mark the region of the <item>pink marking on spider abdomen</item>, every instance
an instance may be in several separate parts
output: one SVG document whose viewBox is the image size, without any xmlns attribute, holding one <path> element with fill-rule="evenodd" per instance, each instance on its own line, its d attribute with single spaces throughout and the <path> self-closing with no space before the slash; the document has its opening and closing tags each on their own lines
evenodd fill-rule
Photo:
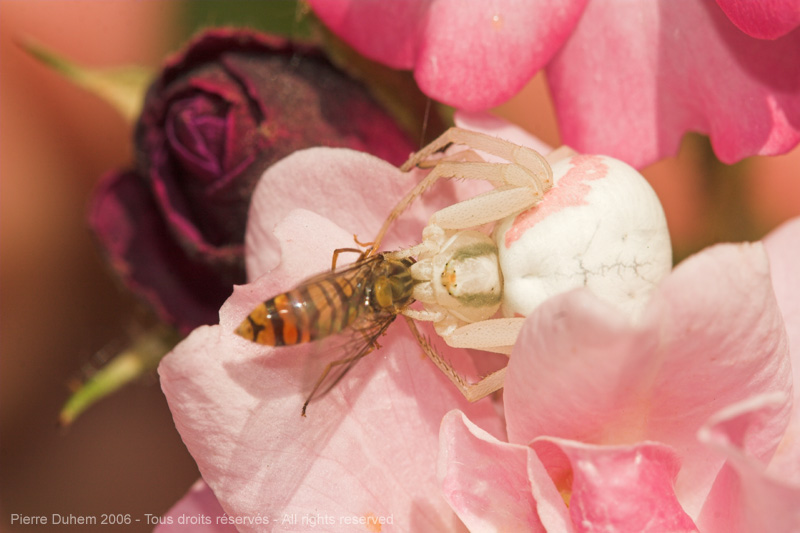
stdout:
<svg viewBox="0 0 800 533">
<path fill-rule="evenodd" d="M 507 249 L 528 230 L 542 220 L 566 207 L 581 205 L 587 205 L 585 197 L 591 189 L 587 182 L 607 177 L 608 168 L 601 156 L 593 155 L 576 155 L 569 161 L 572 166 L 550 191 L 545 194 L 541 202 L 516 216 L 514 222 L 505 234 L 505 245 Z"/>
</svg>

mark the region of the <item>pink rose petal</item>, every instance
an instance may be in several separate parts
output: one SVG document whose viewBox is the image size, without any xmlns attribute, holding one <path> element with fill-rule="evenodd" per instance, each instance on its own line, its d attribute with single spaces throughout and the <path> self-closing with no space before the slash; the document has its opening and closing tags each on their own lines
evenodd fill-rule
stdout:
<svg viewBox="0 0 800 533">
<path fill-rule="evenodd" d="M 164 515 L 158 519 L 159 525 L 155 528 L 154 533 L 237 533 L 235 526 L 227 522 L 227 517 L 214 494 L 205 482 L 201 478 L 190 488 L 189 492 Z"/>
<path fill-rule="evenodd" d="M 765 427 L 775 430 L 774 422 L 790 403 L 790 397 L 782 392 L 774 392 L 760 395 L 731 406 L 712 417 L 698 434 L 698 439 L 725 457 L 727 461 L 716 480 L 698 521 L 704 531 L 730 533 L 758 531 L 768 531 L 772 533 L 788 533 L 800 530 L 800 484 L 787 482 L 785 478 L 771 475 L 766 472 L 763 461 L 749 453 L 753 440 L 760 440 Z"/>
<path fill-rule="evenodd" d="M 674 481 L 681 464 L 675 452 L 662 444 L 646 442 L 631 446 L 599 447 L 560 439 L 542 438 L 531 443 L 531 449 L 569 499 L 569 512 L 574 531 L 628 531 L 660 533 L 698 531 L 693 522 L 679 504 L 674 491 Z"/>
<path fill-rule="evenodd" d="M 246 255 L 248 276 L 251 280 L 273 269 L 279 261 L 277 241 L 272 234 L 275 227 L 293 208 L 307 209 L 332 220 L 352 234 L 351 238 L 341 247 L 354 247 L 353 233 L 363 243 L 373 239 L 394 205 L 422 178 L 417 171 L 405 173 L 388 163 L 371 155 L 346 149 L 314 148 L 296 152 L 270 167 L 260 180 L 253 194 L 246 238 Z M 395 249 L 420 243 L 423 223 L 434 211 L 473 194 L 476 190 L 476 184 L 442 180 L 441 184 L 414 204 L 392 227 L 391 231 L 383 243 L 382 249 Z"/>
<path fill-rule="evenodd" d="M 433 98 L 463 110 L 485 110 L 513 96 L 545 65 L 565 143 L 582 152 L 614 156 L 639 168 L 676 152 L 684 132 L 695 131 L 709 134 L 717 154 L 727 163 L 755 154 L 772 155 L 787 152 L 800 141 L 800 64 L 794 59 L 800 44 L 800 33 L 794 30 L 800 22 L 800 10 L 796 0 L 685 0 L 632 3 L 621 0 L 573 0 L 555 5 L 543 0 L 499 0 L 491 3 L 432 0 L 366 2 L 350 0 L 311 0 L 312 7 L 325 24 L 364 55 L 396 68 L 413 69 L 421 90 Z"/>
<path fill-rule="evenodd" d="M 282 264 L 275 272 L 237 290 L 221 310 L 221 326 L 198 328 L 162 361 L 158 372 L 178 429 L 203 476 L 230 517 L 279 519 L 283 515 L 334 517 L 323 527 L 327 531 L 353 531 L 352 520 L 390 520 L 401 530 L 433 531 L 458 528 L 459 522 L 441 495 L 435 472 L 440 420 L 446 411 L 456 406 L 497 435 L 502 431 L 490 403 L 468 404 L 436 368 L 422 357 L 421 350 L 402 324 L 393 326 L 381 341 L 382 349 L 361 361 L 335 389 L 310 405 L 307 418 L 300 417 L 300 407 L 327 358 L 313 346 L 277 349 L 255 345 L 233 334 L 234 328 L 255 302 L 291 287 L 328 257 L 334 247 L 348 244 L 349 233 L 308 212 L 295 211 L 277 231 L 288 270 Z M 282 530 L 306 531 L 310 526 L 299 523 L 292 526 L 282 525 Z M 238 526 L 241 531 L 255 531 L 261 528 L 246 522 Z M 319 238 L 315 243 L 304 239 L 309 235 Z M 292 235 L 305 236 L 295 242 Z"/>
<path fill-rule="evenodd" d="M 761 245 L 718 245 L 683 262 L 657 289 L 638 326 L 583 290 L 552 298 L 528 317 L 512 354 L 505 383 L 505 410 L 510 443 L 526 443 L 539 436 L 552 436 L 599 444 L 629 444 L 646 440 L 662 442 L 677 450 L 685 462 L 677 481 L 679 499 L 691 516 L 698 508 L 723 462 L 695 441 L 695 433 L 711 414 L 734 402 L 765 391 L 791 391 L 791 372 L 782 320 L 772 290 L 766 258 Z M 768 433 L 753 452 L 760 457 L 771 455 L 778 443 L 773 432 Z M 789 416 L 786 410 L 774 424 L 785 427 Z"/>
<path fill-rule="evenodd" d="M 275 267 L 280 259 L 276 238 L 272 234 L 275 227 L 293 208 L 304 208 L 336 221 L 338 225 L 356 234 L 363 243 L 369 241 L 376 232 L 396 201 L 416 183 L 411 174 L 404 174 L 387 162 L 364 153 L 343 149 L 313 148 L 296 152 L 273 165 L 265 172 L 253 193 L 246 237 L 246 256 L 249 279 L 253 279 Z M 353 247 L 356 243 L 351 239 L 342 246 Z"/>
<path fill-rule="evenodd" d="M 310 0 L 311 7 L 326 25 L 363 55 L 396 68 L 413 69 L 420 88 L 434 99 L 464 110 L 481 110 L 497 105 L 515 94 L 546 64 L 568 36 L 581 14 L 587 0 L 572 0 L 561 2 L 556 6 L 545 0 L 498 0 L 491 3 L 450 0 L 427 0 L 375 2 L 355 0 Z"/>
<path fill-rule="evenodd" d="M 800 141 L 800 63 L 796 59 L 800 44 L 800 31 L 774 41 L 764 41 L 747 36 L 734 26 L 713 1 L 631 2 L 619 0 L 590 1 L 571 37 L 547 68 L 547 72 L 564 142 L 582 152 L 610 155 L 639 167 L 676 153 L 683 134 L 690 130 L 709 134 L 715 151 L 722 161 L 731 163 L 753 154 L 772 155 L 786 152 Z"/>
<path fill-rule="evenodd" d="M 532 492 L 537 504 L 537 513 L 547 532 L 554 532 L 573 533 L 575 530 L 567 503 L 568 494 L 565 490 L 569 490 L 570 486 L 569 472 L 565 469 L 557 472 L 550 463 L 550 471 L 544 464 L 541 457 L 529 447 L 527 453 L 527 472 L 531 485 Z"/>
<path fill-rule="evenodd" d="M 418 40 L 424 28 L 424 22 L 430 0 L 409 0 L 402 2 L 362 2 L 350 0 L 311 0 L 309 3 L 317 16 L 330 28 L 354 48 L 365 56 L 397 69 L 412 69 L 417 56 Z"/>
<path fill-rule="evenodd" d="M 439 476 L 444 496 L 459 517 L 471 531 L 546 531 L 537 516 L 536 504 L 531 493 L 531 485 L 526 474 L 527 447 L 506 443 L 496 439 L 469 421 L 461 411 L 450 411 L 442 421 L 440 435 Z"/>
<path fill-rule="evenodd" d="M 800 284 L 797 267 L 800 262 L 800 218 L 796 218 L 779 227 L 768 235 L 764 240 L 764 246 L 769 258 L 771 278 L 778 304 L 785 322 L 793 361 L 800 361 Z M 800 374 L 794 374 L 798 382 L 800 382 Z"/>
<path fill-rule="evenodd" d="M 439 101 L 466 110 L 480 110 L 500 104 L 518 92 L 553 56 L 572 30 L 582 13 L 586 0 L 561 1 L 557 7 L 545 0 L 501 0 L 488 4 L 480 2 L 465 3 L 459 0 L 440 0 L 431 3 L 427 16 L 425 32 L 421 37 L 415 72 L 415 77 L 422 91 Z"/>
<path fill-rule="evenodd" d="M 765 39 L 776 39 L 790 32 L 800 24 L 800 4 L 795 0 L 761 0 L 757 1 L 739 0 L 716 0 L 719 6 L 739 29 L 753 37 Z"/>
<path fill-rule="evenodd" d="M 797 273 L 800 262 L 800 217 L 786 223 L 769 234 L 764 240 L 764 245 L 770 260 L 770 270 L 777 301 L 783 316 L 789 341 L 794 382 L 793 409 L 789 426 L 769 466 L 769 471 L 795 483 L 800 485 L 800 280 Z"/>
</svg>

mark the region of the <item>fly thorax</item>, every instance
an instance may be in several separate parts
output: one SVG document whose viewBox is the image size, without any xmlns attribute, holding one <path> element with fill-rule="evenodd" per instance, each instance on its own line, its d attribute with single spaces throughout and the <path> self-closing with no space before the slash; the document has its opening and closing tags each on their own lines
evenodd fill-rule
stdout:
<svg viewBox="0 0 800 533">
<path fill-rule="evenodd" d="M 413 265 L 414 260 L 410 258 L 400 260 L 388 259 L 383 266 L 383 273 L 377 276 L 372 287 L 372 295 L 379 308 L 395 313 L 412 302 L 413 289 L 416 282 L 412 277 L 409 267 Z"/>
<path fill-rule="evenodd" d="M 394 299 L 391 284 L 388 277 L 380 277 L 375 280 L 373 287 L 373 295 L 379 307 L 384 309 L 391 308 L 393 305 Z"/>
<path fill-rule="evenodd" d="M 457 232 L 445 244 L 443 248 L 433 259 L 431 267 L 431 287 L 436 301 L 458 318 L 467 322 L 475 322 L 492 317 L 499 309 L 502 299 L 503 281 L 498 260 L 498 252 L 496 244 L 488 235 L 472 230 Z"/>
</svg>

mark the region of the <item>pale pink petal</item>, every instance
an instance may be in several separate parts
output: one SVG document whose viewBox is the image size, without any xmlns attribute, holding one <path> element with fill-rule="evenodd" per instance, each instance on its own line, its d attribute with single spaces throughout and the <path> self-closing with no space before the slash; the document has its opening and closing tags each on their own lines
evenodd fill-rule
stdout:
<svg viewBox="0 0 800 533">
<path fill-rule="evenodd" d="M 553 462 L 549 464 L 550 470 L 545 465 L 540 457 L 532 448 L 528 448 L 527 455 L 527 473 L 530 480 L 533 496 L 537 503 L 537 513 L 547 532 L 571 533 L 575 531 L 567 504 L 571 487 L 571 480 L 569 476 L 569 472 L 565 469 L 558 471 L 554 468 Z M 545 451 L 545 461 L 547 456 Z"/>
<path fill-rule="evenodd" d="M 769 467 L 769 471 L 778 474 L 796 484 L 800 484 L 800 279 L 798 275 L 798 265 L 800 265 L 800 218 L 796 218 L 775 230 L 764 239 L 764 245 L 769 257 L 772 281 L 777 299 L 786 327 L 790 348 L 793 372 L 794 395 L 792 416 L 787 430 Z"/>
<path fill-rule="evenodd" d="M 716 480 L 698 521 L 705 533 L 743 533 L 755 531 L 768 531 L 772 533 L 787 533 L 800 531 L 800 484 L 789 482 L 777 472 L 774 476 L 766 472 L 763 461 L 748 452 L 753 446 L 747 442 L 759 438 L 764 426 L 772 426 L 779 413 L 790 403 L 790 397 L 780 391 L 754 397 L 727 408 L 712 417 L 699 433 L 698 438 L 713 450 L 725 457 L 727 461 Z"/>
<path fill-rule="evenodd" d="M 475 425 L 461 411 L 450 411 L 442 421 L 440 436 L 440 450 L 438 470 L 444 496 L 464 524 L 472 531 L 545 531 L 537 515 L 536 505 L 531 492 L 531 484 L 526 473 L 527 450 L 525 446 L 509 444 L 498 440 Z"/>
<path fill-rule="evenodd" d="M 357 235 L 362 242 L 369 241 L 397 200 L 416 183 L 411 174 L 404 174 L 391 164 L 368 154 L 345 149 L 313 148 L 296 152 L 271 166 L 264 174 L 254 190 L 248 222 L 246 238 L 246 255 L 248 275 L 251 280 L 275 267 L 280 259 L 277 241 L 273 234 L 274 227 L 293 209 L 304 208 L 335 221 L 341 227 Z M 356 244 L 352 239 L 343 246 L 352 247 Z"/>
<path fill-rule="evenodd" d="M 331 220 L 351 233 L 351 238 L 341 247 L 355 247 L 354 234 L 362 243 L 371 241 L 398 200 L 410 190 L 422 178 L 418 171 L 403 173 L 389 163 L 368 154 L 345 149 L 313 148 L 296 152 L 273 165 L 265 172 L 255 189 L 250 209 L 245 243 L 248 278 L 252 280 L 274 268 L 280 260 L 277 243 L 273 233 L 275 226 L 293 209 L 300 208 L 310 210 Z M 457 183 L 452 180 L 442 180 L 441 184 L 412 205 L 392 227 L 381 249 L 395 249 L 420 243 L 422 227 L 432 212 L 473 194 L 477 191 L 475 183 Z"/>
<path fill-rule="evenodd" d="M 776 39 L 790 32 L 800 24 L 800 4 L 795 0 L 761 0 L 757 1 L 739 0 L 716 0 L 720 7 L 738 28 L 753 37 L 765 39 Z"/>
<path fill-rule="evenodd" d="M 761 245 L 718 245 L 683 262 L 658 287 L 639 324 L 630 324 L 625 317 L 587 292 L 577 291 L 550 299 L 529 316 L 512 353 L 505 383 L 505 409 L 509 441 L 524 444 L 539 436 L 552 436 L 599 444 L 627 444 L 648 440 L 662 442 L 679 451 L 684 462 L 677 484 L 679 499 L 691 516 L 698 509 L 723 461 L 696 442 L 695 432 L 716 410 L 752 395 L 772 390 L 791 391 L 791 372 L 782 320 L 772 290 L 766 256 Z M 771 456 L 777 444 L 775 432 L 769 431 L 752 452 L 760 457 Z M 775 421 L 775 427 L 787 425 L 788 410 Z"/>
<path fill-rule="evenodd" d="M 798 275 L 798 265 L 800 265 L 800 218 L 795 218 L 779 227 L 764 238 L 764 246 L 769 258 L 771 276 L 776 298 L 785 322 L 793 361 L 800 361 L 800 279 Z M 795 374 L 796 381 L 800 382 L 800 373 Z M 797 371 L 800 372 L 799 364 Z"/>
<path fill-rule="evenodd" d="M 284 271 L 283 264 L 273 273 L 237 290 L 221 310 L 221 325 L 199 328 L 165 357 L 159 368 L 162 386 L 179 431 L 203 476 L 231 517 L 269 517 L 274 522 L 284 515 L 333 517 L 324 527 L 324 531 L 353 531 L 348 519 L 367 521 L 392 520 L 395 528 L 406 531 L 432 531 L 457 529 L 460 523 L 442 496 L 436 476 L 439 423 L 444 413 L 456 406 L 497 435 L 502 430 L 489 402 L 469 405 L 436 368 L 422 357 L 420 349 L 402 324 L 395 324 L 381 340 L 382 349 L 361 361 L 335 389 L 310 405 L 307 418 L 300 417 L 300 407 L 327 359 L 312 346 L 277 349 L 255 345 L 233 334 L 233 329 L 256 302 L 294 285 L 320 262 L 328 261 L 333 247 L 347 245 L 351 234 L 308 212 L 295 211 L 278 230 L 285 262 L 293 271 Z M 282 530 L 306 531 L 309 524 L 281 525 Z M 238 526 L 241 531 L 255 531 L 264 528 L 245 522 Z"/>
<path fill-rule="evenodd" d="M 651 322 L 660 324 L 663 363 L 654 396 L 661 401 L 657 410 L 673 422 L 662 421 L 653 436 L 662 442 L 681 444 L 685 434 L 681 424 L 696 428 L 706 421 L 700 419 L 738 401 L 761 393 L 777 391 L 788 394 L 792 389 L 791 361 L 783 321 L 773 292 L 768 261 L 762 243 L 717 245 L 685 261 L 657 289 L 650 315 Z M 776 411 L 769 427 L 760 427 L 747 444 L 748 452 L 761 459 L 771 457 L 788 422 L 789 405 Z M 685 465 L 696 457 L 682 453 Z M 677 412 L 683 420 L 674 420 Z"/>
<path fill-rule="evenodd" d="M 674 482 L 680 467 L 680 460 L 675 452 L 663 444 L 646 442 L 628 446 L 605 447 L 552 438 L 542 438 L 531 442 L 532 454 L 542 463 L 556 485 L 569 499 L 569 512 L 575 532 L 591 531 L 682 532 L 697 531 L 695 525 L 678 502 L 674 490 Z"/>
<path fill-rule="evenodd" d="M 149 520 L 147 524 L 152 524 L 157 519 L 158 523 L 153 533 L 237 533 L 236 527 L 228 522 L 226 515 L 214 494 L 205 482 L 201 478 L 193 485 L 185 496 L 180 500 L 163 516 Z"/>
<path fill-rule="evenodd" d="M 800 141 L 800 62 L 796 59 L 800 44 L 800 32 L 796 31 L 773 42 L 749 37 L 736 28 L 712 0 L 682 0 L 666 2 L 630 2 L 626 0 L 590 1 L 571 37 L 547 68 L 547 72 L 564 142 L 581 152 L 611 155 L 639 167 L 676 153 L 682 136 L 687 130 L 709 134 L 715 151 L 722 161 L 730 163 L 754 154 L 774 155 L 788 151 Z"/>
<path fill-rule="evenodd" d="M 562 1 L 557 5 L 545 0 L 498 0 L 491 3 L 454 0 L 401 1 L 311 0 L 311 6 L 326 25 L 363 55 L 396 68 L 414 69 L 417 81 L 423 92 L 437 100 L 461 109 L 470 110 L 487 109 L 506 100 L 516 93 L 546 64 L 568 36 L 581 14 L 587 0 Z"/>
</svg>

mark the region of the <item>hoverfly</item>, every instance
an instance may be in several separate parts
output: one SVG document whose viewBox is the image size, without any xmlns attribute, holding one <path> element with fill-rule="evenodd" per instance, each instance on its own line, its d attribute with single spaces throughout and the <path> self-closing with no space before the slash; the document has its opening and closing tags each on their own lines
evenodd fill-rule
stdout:
<svg viewBox="0 0 800 533">
<path fill-rule="evenodd" d="M 377 340 L 401 312 L 413 302 L 412 293 L 415 283 L 409 269 L 414 262 L 413 258 L 396 258 L 392 252 L 373 253 L 372 249 L 362 253 L 355 263 L 308 279 L 292 289 L 263 302 L 254 309 L 236 329 L 235 333 L 256 343 L 273 346 L 287 346 L 316 341 L 347 332 L 353 335 L 352 344 L 346 344 L 348 355 L 327 365 L 303 405 L 301 413 L 304 417 L 308 406 L 334 366 L 343 367 L 323 393 L 334 387 L 356 362 L 378 347 Z M 340 251 L 358 251 L 351 249 L 341 249 L 334 252 L 333 265 Z"/>
</svg>

